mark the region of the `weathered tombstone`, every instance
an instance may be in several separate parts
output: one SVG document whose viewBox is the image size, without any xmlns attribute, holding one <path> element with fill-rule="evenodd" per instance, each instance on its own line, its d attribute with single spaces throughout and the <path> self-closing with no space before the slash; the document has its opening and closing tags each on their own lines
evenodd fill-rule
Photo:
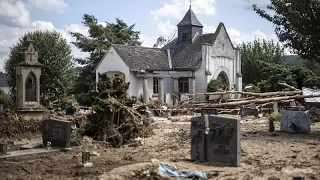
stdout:
<svg viewBox="0 0 320 180">
<path fill-rule="evenodd" d="M 296 106 L 285 106 L 284 105 L 283 110 L 296 111 L 301 111 L 301 108 Z"/>
<path fill-rule="evenodd" d="M 7 143 L 3 142 L 5 143 L 0 143 L 0 155 L 7 155 Z"/>
<path fill-rule="evenodd" d="M 293 100 L 290 101 L 290 106 L 293 107 L 297 106 L 296 105 L 295 101 Z"/>
<path fill-rule="evenodd" d="M 310 125 L 310 121 L 308 116 L 307 113 L 300 111 L 296 111 L 284 110 L 282 113 L 280 126 L 280 130 L 284 132 L 293 133 L 301 132 L 304 133 L 309 133 L 311 130 Z"/>
<path fill-rule="evenodd" d="M 248 116 L 256 116 L 256 118 L 259 114 L 259 109 L 255 108 L 247 107 L 242 107 L 241 110 L 241 117 Z"/>
<path fill-rule="evenodd" d="M 218 115 L 218 110 L 214 108 L 201 108 L 201 113 L 202 117 L 204 115 Z"/>
<path fill-rule="evenodd" d="M 44 120 L 42 123 L 42 133 L 43 145 L 46 149 L 47 145 L 48 141 L 49 142 L 51 143 L 50 147 L 66 148 L 70 147 L 70 142 L 72 127 L 71 129 L 72 123 L 71 121 L 58 120 L 52 119 L 47 119 L 49 120 Z"/>
<path fill-rule="evenodd" d="M 205 123 L 205 117 L 203 116 L 199 116 L 197 117 L 193 117 L 191 120 L 191 160 L 198 161 L 202 161 L 202 162 L 206 161 L 205 154 L 205 132 L 206 128 Z"/>
<path fill-rule="evenodd" d="M 254 103 L 250 103 L 248 107 L 252 109 L 256 109 L 256 105 Z"/>
<path fill-rule="evenodd" d="M 240 120 L 237 119 L 218 116 L 208 116 L 209 122 L 209 132 L 206 138 L 206 158 L 208 162 L 226 165 L 239 166 L 240 164 Z"/>
<path fill-rule="evenodd" d="M 269 120 L 269 132 L 274 132 L 275 130 L 274 121 L 273 120 Z"/>
<path fill-rule="evenodd" d="M 70 106 L 66 108 L 66 115 L 74 115 L 76 110 L 75 111 L 75 107 L 74 106 Z"/>
</svg>

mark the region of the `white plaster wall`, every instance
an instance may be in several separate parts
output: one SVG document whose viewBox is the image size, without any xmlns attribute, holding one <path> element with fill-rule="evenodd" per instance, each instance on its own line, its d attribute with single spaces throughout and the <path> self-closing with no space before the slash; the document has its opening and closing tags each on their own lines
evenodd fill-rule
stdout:
<svg viewBox="0 0 320 180">
<path fill-rule="evenodd" d="M 126 82 L 130 82 L 130 85 L 128 91 L 129 96 L 137 96 L 136 93 L 137 85 L 136 87 L 137 81 L 136 83 L 137 79 L 132 72 L 130 72 L 128 67 L 121 58 L 118 54 L 113 47 L 111 47 L 98 67 L 97 66 L 96 73 L 96 78 L 98 75 L 98 73 L 102 73 L 100 74 L 110 71 L 119 71 L 125 74 L 125 80 Z M 97 78 L 96 81 L 98 80 Z"/>
<path fill-rule="evenodd" d="M 201 93 L 206 92 L 207 88 L 207 79 L 205 74 L 206 68 L 204 61 L 203 60 L 200 64 L 199 70 L 195 71 L 195 90 L 197 93 Z"/>
</svg>

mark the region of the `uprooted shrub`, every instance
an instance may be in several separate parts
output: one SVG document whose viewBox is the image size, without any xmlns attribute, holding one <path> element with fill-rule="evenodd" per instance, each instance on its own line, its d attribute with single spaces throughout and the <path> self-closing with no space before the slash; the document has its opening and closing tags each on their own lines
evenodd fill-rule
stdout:
<svg viewBox="0 0 320 180">
<path fill-rule="evenodd" d="M 136 98 L 132 98 L 128 97 L 127 91 L 129 87 L 129 83 L 124 82 L 123 78 L 115 77 L 112 81 L 105 75 L 101 75 L 99 79 L 97 86 L 98 92 L 91 91 L 95 99 L 92 109 L 96 112 L 88 116 L 89 122 L 85 127 L 85 134 L 92 137 L 97 140 L 102 141 L 106 141 L 110 143 L 113 147 L 119 147 L 125 144 L 130 143 L 134 139 L 138 137 L 144 137 L 150 134 L 152 131 L 150 127 L 144 125 L 147 120 L 147 118 L 138 113 L 135 109 L 131 108 L 136 101 Z"/>
</svg>

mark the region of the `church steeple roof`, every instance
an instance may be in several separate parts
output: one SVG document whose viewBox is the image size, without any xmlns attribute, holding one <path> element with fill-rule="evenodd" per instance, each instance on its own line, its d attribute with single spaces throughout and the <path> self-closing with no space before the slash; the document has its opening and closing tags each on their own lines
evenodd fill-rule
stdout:
<svg viewBox="0 0 320 180">
<path fill-rule="evenodd" d="M 184 17 L 177 26 L 184 26 L 189 25 L 203 27 L 203 26 L 197 18 L 193 11 L 192 12 L 191 6 L 187 12 Z"/>
</svg>

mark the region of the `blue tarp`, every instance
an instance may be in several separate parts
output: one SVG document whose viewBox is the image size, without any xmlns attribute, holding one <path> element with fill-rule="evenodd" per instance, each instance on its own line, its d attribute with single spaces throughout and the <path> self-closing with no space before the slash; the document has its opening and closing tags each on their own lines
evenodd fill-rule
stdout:
<svg viewBox="0 0 320 180">
<path fill-rule="evenodd" d="M 197 171 L 189 173 L 180 174 L 176 171 L 174 171 L 167 167 L 161 164 L 159 166 L 158 173 L 160 176 L 164 176 L 165 172 L 166 173 L 171 177 L 176 178 L 191 178 L 195 177 L 208 179 L 207 178 L 207 177 L 205 173 L 199 172 Z"/>
</svg>

